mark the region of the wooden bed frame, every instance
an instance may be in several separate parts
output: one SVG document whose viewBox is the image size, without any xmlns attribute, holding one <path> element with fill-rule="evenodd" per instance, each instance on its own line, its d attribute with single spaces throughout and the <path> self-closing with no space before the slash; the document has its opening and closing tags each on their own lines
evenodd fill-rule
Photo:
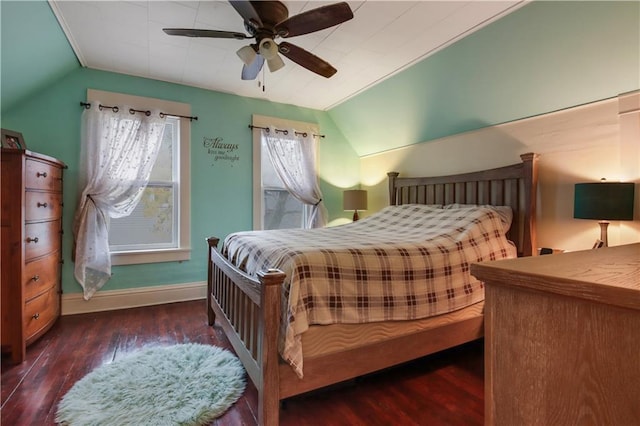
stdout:
<svg viewBox="0 0 640 426">
<path fill-rule="evenodd" d="M 283 361 L 278 352 L 278 337 L 281 314 L 281 285 L 286 275 L 277 270 L 262 271 L 256 279 L 237 269 L 216 249 L 220 238 L 212 237 L 207 239 L 209 246 L 207 311 L 209 326 L 218 321 L 258 391 L 258 420 L 261 425 L 278 425 L 280 400 L 408 361 L 481 338 L 483 334 L 483 315 L 447 324 L 443 326 L 341 352 L 304 359 L 304 379 L 299 379 L 291 366 Z M 395 205 L 411 203 L 430 204 L 449 204 L 453 203 L 507 205 L 513 209 L 514 217 L 508 238 L 516 244 L 519 256 L 529 256 L 535 253 L 535 223 L 537 180 L 536 154 L 521 154 L 522 163 L 489 170 L 442 177 L 399 177 L 397 172 L 388 173 L 390 204 Z"/>
</svg>

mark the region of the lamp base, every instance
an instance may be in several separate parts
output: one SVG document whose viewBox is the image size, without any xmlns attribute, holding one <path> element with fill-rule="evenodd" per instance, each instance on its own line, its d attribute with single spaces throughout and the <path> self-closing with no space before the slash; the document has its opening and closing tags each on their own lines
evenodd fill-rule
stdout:
<svg viewBox="0 0 640 426">
<path fill-rule="evenodd" d="M 608 247 L 608 237 L 607 239 L 608 234 L 607 230 L 609 223 L 608 221 L 599 221 L 600 228 L 601 232 L 600 240 L 603 242 L 602 246 L 604 247 Z"/>
<path fill-rule="evenodd" d="M 359 220 L 359 217 L 358 212 L 359 211 L 355 210 L 353 216 L 353 220 L 354 222 Z"/>
</svg>

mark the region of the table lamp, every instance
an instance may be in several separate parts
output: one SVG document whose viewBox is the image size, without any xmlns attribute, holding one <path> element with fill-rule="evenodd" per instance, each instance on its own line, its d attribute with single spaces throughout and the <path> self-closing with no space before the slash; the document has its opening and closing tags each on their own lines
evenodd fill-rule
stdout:
<svg viewBox="0 0 640 426">
<path fill-rule="evenodd" d="M 600 239 L 604 247 L 608 247 L 607 228 L 610 220 L 633 220 L 634 196 L 634 183 L 615 183 L 605 182 L 604 179 L 599 183 L 581 183 L 575 184 L 574 210 L 574 218 L 598 220 L 600 225 L 601 231 Z"/>
<path fill-rule="evenodd" d="M 367 210 L 367 190 L 345 190 L 343 196 L 343 206 L 344 210 L 354 210 L 353 221 L 357 221 L 359 218 L 358 214 L 358 210 Z"/>
</svg>

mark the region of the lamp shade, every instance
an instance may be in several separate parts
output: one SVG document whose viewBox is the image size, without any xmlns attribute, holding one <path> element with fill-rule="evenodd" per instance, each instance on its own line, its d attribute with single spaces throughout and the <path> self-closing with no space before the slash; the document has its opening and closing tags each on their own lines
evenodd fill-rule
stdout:
<svg viewBox="0 0 640 426">
<path fill-rule="evenodd" d="M 617 183 L 602 182 L 598 183 L 580 183 L 575 185 L 574 210 L 574 218 L 600 220 L 633 220 L 634 196 L 634 183 Z"/>
<path fill-rule="evenodd" d="M 278 48 L 276 44 L 273 40 L 268 38 L 261 39 L 259 46 L 259 53 L 267 60 L 273 59 L 277 56 L 278 52 Z"/>
<path fill-rule="evenodd" d="M 267 59 L 267 64 L 270 72 L 274 72 L 284 67 L 285 65 L 284 61 L 280 58 L 281 57 L 277 55 L 271 59 Z"/>
<path fill-rule="evenodd" d="M 345 190 L 343 196 L 343 206 L 344 210 L 367 210 L 367 191 L 363 190 Z"/>
<path fill-rule="evenodd" d="M 256 58 L 257 54 L 253 47 L 249 45 L 248 45 L 241 48 L 236 52 L 246 66 L 250 66 L 254 61 Z"/>
<path fill-rule="evenodd" d="M 283 60 L 278 54 L 278 46 L 273 40 L 268 38 L 265 38 L 260 41 L 259 48 L 259 52 L 266 60 L 270 71 L 274 72 L 280 69 L 285 65 Z"/>
</svg>

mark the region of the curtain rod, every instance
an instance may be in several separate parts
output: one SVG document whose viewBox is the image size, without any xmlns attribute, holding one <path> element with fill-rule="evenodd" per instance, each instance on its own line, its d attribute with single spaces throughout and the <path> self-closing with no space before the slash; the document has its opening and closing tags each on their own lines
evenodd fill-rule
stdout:
<svg viewBox="0 0 640 426">
<path fill-rule="evenodd" d="M 260 129 L 265 130 L 266 133 L 269 133 L 270 129 L 268 128 L 258 126 L 254 126 L 250 124 L 249 123 L 248 127 L 253 130 L 254 129 Z M 288 130 L 284 129 L 286 130 L 278 129 L 276 127 L 275 132 L 278 133 L 283 133 L 286 135 L 288 134 Z M 305 138 L 308 134 L 305 132 L 295 132 L 296 135 L 301 135 Z M 312 134 L 313 137 L 316 137 L 325 138 L 325 135 L 319 134 Z"/>
<path fill-rule="evenodd" d="M 159 114 L 162 119 L 166 116 L 170 116 L 184 118 L 188 119 L 191 121 L 198 120 L 198 116 L 187 116 L 175 114 L 160 112 Z M 143 113 L 147 116 L 151 116 L 151 111 L 147 110 L 137 110 L 130 107 L 129 112 L 131 114 L 135 114 L 136 112 Z M 111 109 L 115 113 L 119 112 L 119 107 L 115 106 L 106 106 L 100 104 L 98 109 L 102 110 L 104 108 Z M 80 105 L 87 109 L 91 109 L 91 104 L 84 102 L 80 102 Z"/>
</svg>

